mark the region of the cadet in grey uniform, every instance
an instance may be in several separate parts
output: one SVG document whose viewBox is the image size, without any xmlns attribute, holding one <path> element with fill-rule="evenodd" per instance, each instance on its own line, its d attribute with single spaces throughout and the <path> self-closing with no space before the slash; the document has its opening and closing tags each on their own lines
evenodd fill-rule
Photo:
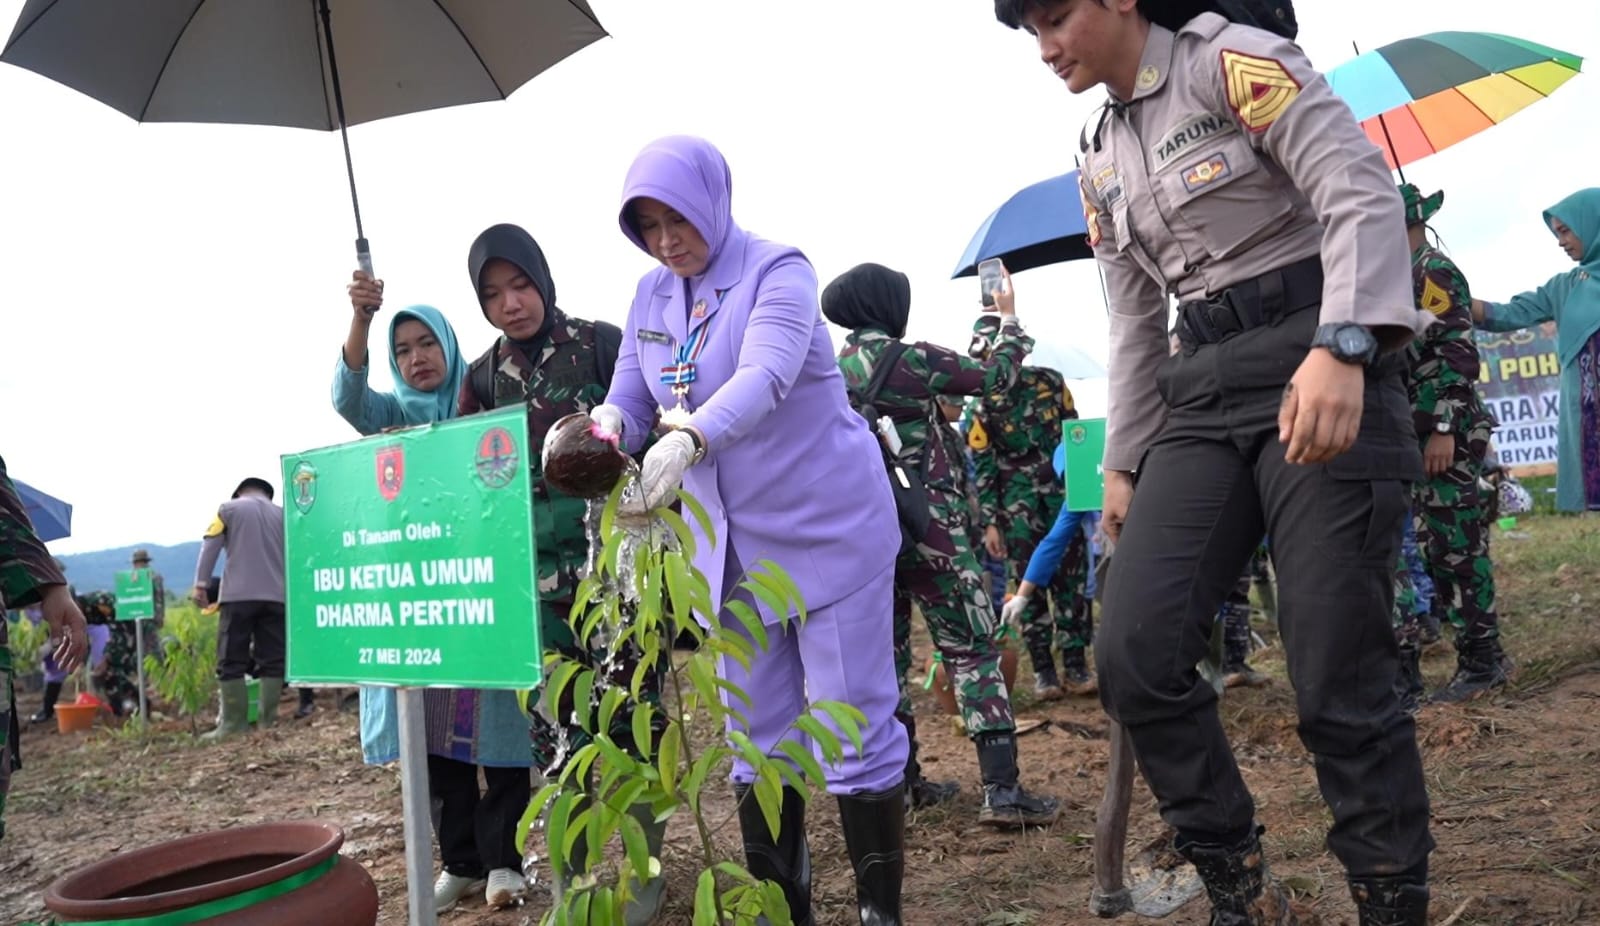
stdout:
<svg viewBox="0 0 1600 926">
<path fill-rule="evenodd" d="M 1108 285 L 1111 313 L 1104 528 L 1117 544 L 1107 580 L 1097 659 L 1103 705 L 1125 727 L 1163 816 L 1207 885 L 1214 926 L 1293 923 L 1283 893 L 1266 874 L 1253 805 L 1218 719 L 1215 690 L 1197 674 L 1219 606 L 1265 532 L 1280 576 L 1280 622 L 1304 743 L 1314 756 L 1320 787 L 1334 818 L 1327 844 L 1345 867 L 1363 926 L 1426 924 L 1429 808 L 1412 718 L 1401 711 L 1393 689 L 1399 654 L 1389 625 L 1393 567 L 1411 482 L 1422 474 L 1401 373 L 1403 349 L 1425 325 L 1411 294 L 1402 204 L 1381 155 L 1292 40 L 1200 10 L 1239 6 L 1232 0 L 995 0 L 1000 21 L 1035 34 L 1043 61 L 1076 93 L 1104 84 L 1112 99 L 1085 127 L 1081 189 L 1091 240 Z M 1168 357 L 1168 295 L 1178 300 L 1180 351 Z M 1277 20 L 1292 34 L 1292 15 L 1280 1 Z"/>
</svg>

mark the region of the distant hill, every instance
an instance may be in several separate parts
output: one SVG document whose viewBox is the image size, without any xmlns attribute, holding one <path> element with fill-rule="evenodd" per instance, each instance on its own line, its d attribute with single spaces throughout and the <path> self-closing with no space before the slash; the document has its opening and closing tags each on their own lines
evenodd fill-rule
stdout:
<svg viewBox="0 0 1600 926">
<path fill-rule="evenodd" d="M 171 546 L 141 544 L 84 553 L 62 555 L 58 558 L 67 566 L 66 577 L 79 593 L 100 590 L 114 590 L 116 571 L 130 569 L 133 550 L 143 547 L 151 554 L 153 568 L 164 578 L 169 594 L 182 594 L 190 585 L 201 548 L 199 540 Z"/>
</svg>

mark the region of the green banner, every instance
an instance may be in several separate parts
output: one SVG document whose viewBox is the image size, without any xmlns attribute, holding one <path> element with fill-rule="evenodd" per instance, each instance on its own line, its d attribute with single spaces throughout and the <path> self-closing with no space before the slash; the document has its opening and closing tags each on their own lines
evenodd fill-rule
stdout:
<svg viewBox="0 0 1600 926">
<path fill-rule="evenodd" d="M 374 436 L 342 445 L 282 457 L 286 521 L 288 677 L 295 684 L 366 684 L 527 689 L 541 680 L 529 467 L 530 446 L 525 413 L 517 408 Z"/>
<path fill-rule="evenodd" d="M 1063 422 L 1063 440 L 1065 460 L 1066 504 L 1069 511 L 1098 511 L 1102 509 L 1104 488 L 1103 465 L 1105 438 L 1105 419 L 1070 419 Z"/>
<path fill-rule="evenodd" d="M 115 575 L 116 620 L 126 620 L 153 619 L 155 615 L 153 573 L 150 569 L 118 570 Z"/>
</svg>

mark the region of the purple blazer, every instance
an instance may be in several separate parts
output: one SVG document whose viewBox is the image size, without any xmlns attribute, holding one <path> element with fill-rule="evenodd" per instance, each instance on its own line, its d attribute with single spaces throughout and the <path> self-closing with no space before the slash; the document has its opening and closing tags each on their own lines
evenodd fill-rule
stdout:
<svg viewBox="0 0 1600 926">
<path fill-rule="evenodd" d="M 673 136 L 652 144 L 635 160 L 624 189 L 622 223 L 626 236 L 645 249 L 631 222 L 628 202 L 643 195 L 657 199 L 680 211 L 709 243 L 712 257 L 703 275 L 685 281 L 664 266 L 644 274 L 631 307 L 607 402 L 623 411 L 625 445 L 635 452 L 652 425 L 657 408 L 677 404 L 668 385 L 661 382 L 661 369 L 673 363 L 675 348 L 690 336 L 691 307 L 705 299 L 708 330 L 688 397 L 692 423 L 706 435 L 709 453 L 685 475 L 684 488 L 706 508 L 717 535 L 714 549 L 689 519 L 699 541 L 694 565 L 706 575 L 719 609 L 724 583 L 730 545 L 742 570 L 765 558 L 777 562 L 799 586 L 808 608 L 822 608 L 847 596 L 893 565 L 900 540 L 897 516 L 876 439 L 846 401 L 846 391 L 820 311 L 815 271 L 800 251 L 747 234 L 731 221 L 729 171 L 719 152 L 704 140 Z M 762 609 L 768 624 L 777 617 Z"/>
</svg>

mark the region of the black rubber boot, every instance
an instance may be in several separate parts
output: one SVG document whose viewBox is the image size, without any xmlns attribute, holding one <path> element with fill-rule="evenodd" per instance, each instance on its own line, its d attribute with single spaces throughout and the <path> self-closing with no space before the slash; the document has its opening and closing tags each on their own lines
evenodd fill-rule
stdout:
<svg viewBox="0 0 1600 926">
<path fill-rule="evenodd" d="M 1026 643 L 1035 678 L 1035 696 L 1040 700 L 1046 701 L 1060 699 L 1064 694 L 1054 662 L 1054 658 L 1048 640 L 1030 640 Z"/>
<path fill-rule="evenodd" d="M 1016 738 L 1013 731 L 993 731 L 979 734 L 975 739 L 984 795 L 979 822 L 1002 828 L 1020 828 L 1030 825 L 1047 825 L 1054 822 L 1059 814 L 1059 804 L 1054 798 L 1031 796 L 1019 783 L 1020 776 L 1016 760 Z"/>
<path fill-rule="evenodd" d="M 1187 841 L 1179 837 L 1177 850 L 1194 865 L 1204 884 L 1212 906 L 1210 926 L 1293 926 L 1296 922 L 1283 891 L 1270 877 L 1259 840 L 1261 828 L 1257 827 L 1243 841 L 1231 846 Z"/>
<path fill-rule="evenodd" d="M 1430 697 L 1430 702 L 1453 703 L 1473 700 L 1507 684 L 1512 664 L 1500 648 L 1498 636 L 1466 640 L 1463 632 L 1457 635 L 1458 666 L 1455 674 L 1449 682 Z"/>
<path fill-rule="evenodd" d="M 1429 888 L 1404 877 L 1354 879 L 1350 880 L 1350 890 L 1357 907 L 1360 926 L 1427 926 L 1427 914 L 1429 903 Z"/>
<path fill-rule="evenodd" d="M 960 790 L 959 784 L 953 781 L 935 782 L 924 779 L 918 756 L 919 748 L 914 715 L 907 713 L 896 713 L 896 717 L 906 729 L 909 740 L 909 751 L 906 765 L 904 795 L 908 809 L 934 806 L 953 799 Z"/>
<path fill-rule="evenodd" d="M 1424 681 L 1420 668 L 1420 648 L 1415 644 L 1403 643 L 1400 648 L 1400 671 L 1396 680 L 1396 693 L 1404 712 L 1415 715 L 1425 691 Z"/>
<path fill-rule="evenodd" d="M 294 715 L 295 719 L 304 719 L 315 711 L 315 689 L 300 686 L 298 690 L 298 705 Z"/>
<path fill-rule="evenodd" d="M 861 926 L 901 926 L 901 894 L 904 871 L 904 838 L 905 804 L 904 784 L 880 791 L 838 796 L 842 828 L 855 877 L 859 916 Z"/>
<path fill-rule="evenodd" d="M 43 694 L 43 700 L 40 710 L 29 718 L 29 724 L 40 724 L 48 722 L 55 718 L 55 706 L 58 700 L 63 686 L 63 682 L 47 682 Z"/>
<path fill-rule="evenodd" d="M 735 785 L 739 820 L 748 870 L 757 880 L 771 880 L 779 885 L 788 901 L 791 918 L 795 926 L 814 926 L 811 908 L 811 860 L 805 832 L 805 801 L 797 790 L 784 788 L 778 837 L 774 839 L 757 802 L 748 785 Z M 765 917 L 757 921 L 766 926 Z"/>
<path fill-rule="evenodd" d="M 1072 695 L 1085 697 L 1097 694 L 1098 690 L 1097 680 L 1087 661 L 1085 647 L 1073 646 L 1062 650 L 1062 680 L 1065 691 Z"/>
</svg>

